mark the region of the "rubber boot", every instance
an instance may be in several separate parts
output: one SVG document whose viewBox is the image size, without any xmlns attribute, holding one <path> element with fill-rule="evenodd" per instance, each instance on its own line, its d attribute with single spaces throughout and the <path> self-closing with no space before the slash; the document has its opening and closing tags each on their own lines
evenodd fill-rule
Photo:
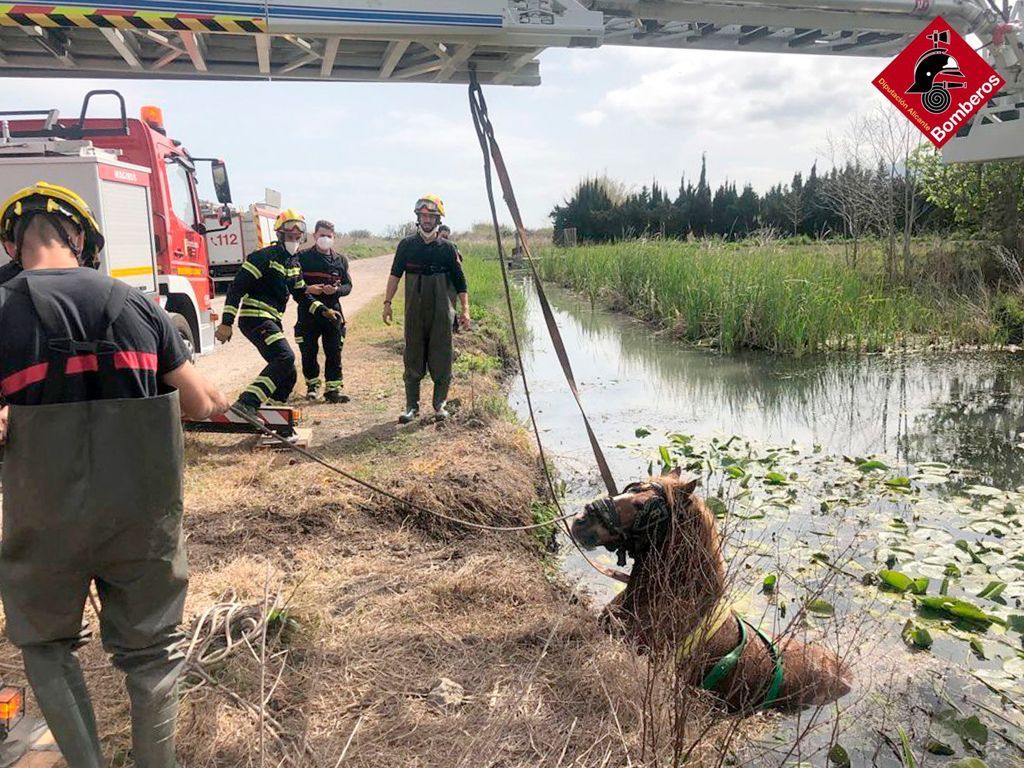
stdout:
<svg viewBox="0 0 1024 768">
<path fill-rule="evenodd" d="M 126 682 L 131 704 L 132 736 L 132 752 L 137 768 L 175 768 L 177 764 L 175 753 L 175 731 L 178 708 L 178 672 L 181 666 L 174 666 L 169 669 L 129 672 Z"/>
<path fill-rule="evenodd" d="M 99 742 L 95 717 L 79 662 L 69 643 L 55 643 L 50 645 L 27 646 L 22 649 L 25 670 L 37 702 L 51 732 L 69 768 L 103 768 L 104 763 Z"/>
</svg>

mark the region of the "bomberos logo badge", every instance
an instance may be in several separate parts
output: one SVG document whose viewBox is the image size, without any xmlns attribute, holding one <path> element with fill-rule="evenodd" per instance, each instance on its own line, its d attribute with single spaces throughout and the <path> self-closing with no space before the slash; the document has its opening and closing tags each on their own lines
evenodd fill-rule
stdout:
<svg viewBox="0 0 1024 768">
<path fill-rule="evenodd" d="M 942 17 L 937 17 L 873 81 L 874 85 L 928 137 L 936 147 L 940 148 L 971 120 L 975 113 L 1006 84 L 1003 79 Z"/>
</svg>

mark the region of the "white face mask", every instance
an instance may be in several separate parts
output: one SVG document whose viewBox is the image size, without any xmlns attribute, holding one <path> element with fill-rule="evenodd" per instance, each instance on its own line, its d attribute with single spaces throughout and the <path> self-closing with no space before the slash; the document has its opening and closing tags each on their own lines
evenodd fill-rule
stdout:
<svg viewBox="0 0 1024 768">
<path fill-rule="evenodd" d="M 295 241 L 285 241 L 284 246 L 286 250 L 290 255 L 294 255 L 298 251 L 299 247 L 299 242 Z"/>
<path fill-rule="evenodd" d="M 330 250 L 334 242 L 334 238 L 330 236 L 322 236 L 316 239 L 316 244 L 319 249 L 325 251 Z"/>
</svg>

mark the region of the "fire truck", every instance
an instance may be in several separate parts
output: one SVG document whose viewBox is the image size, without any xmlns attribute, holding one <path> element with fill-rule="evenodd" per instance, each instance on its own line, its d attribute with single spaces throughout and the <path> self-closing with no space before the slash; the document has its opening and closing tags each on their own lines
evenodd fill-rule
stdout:
<svg viewBox="0 0 1024 768">
<path fill-rule="evenodd" d="M 232 281 L 248 254 L 275 242 L 274 222 L 281 208 L 280 193 L 267 188 L 262 202 L 252 204 L 247 209 L 239 210 L 232 209 L 231 224 L 225 229 L 219 226 L 223 213 L 222 209 L 212 203 L 200 202 L 207 230 L 206 241 L 211 277 L 217 288 L 223 288 Z"/>
<path fill-rule="evenodd" d="M 160 109 L 151 106 L 143 107 L 139 119 L 128 119 L 123 97 L 116 91 L 91 91 L 85 97 L 79 118 L 61 119 L 57 110 L 0 112 L 0 200 L 40 180 L 65 186 L 80 194 L 92 207 L 107 240 L 101 259 L 103 271 L 145 292 L 165 309 L 192 355 L 212 351 L 217 317 L 212 311 L 213 286 L 209 272 L 206 237 L 231 225 L 230 191 L 225 164 L 220 159 L 192 157 L 180 142 L 167 136 Z M 219 208 L 215 227 L 200 212 L 195 169 L 200 162 L 210 162 Z M 116 99 L 120 114 L 115 118 L 89 117 L 90 102 L 97 96 Z"/>
</svg>

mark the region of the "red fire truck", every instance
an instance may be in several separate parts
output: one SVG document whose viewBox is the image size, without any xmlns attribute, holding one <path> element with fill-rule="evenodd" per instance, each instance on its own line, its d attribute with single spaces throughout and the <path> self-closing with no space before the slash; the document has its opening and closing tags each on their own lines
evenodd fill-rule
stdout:
<svg viewBox="0 0 1024 768">
<path fill-rule="evenodd" d="M 210 162 L 217 201 L 222 205 L 218 228 L 229 227 L 231 197 L 225 164 L 219 159 L 193 157 L 180 142 L 167 136 L 160 109 L 143 106 L 140 119 L 128 119 L 123 97 L 117 91 L 91 91 L 86 96 L 78 119 L 62 119 L 56 110 L 0 112 L 0 201 L 19 189 L 41 180 L 66 186 L 83 196 L 95 212 L 108 242 L 103 255 L 104 271 L 148 293 L 166 309 L 187 346 L 196 353 L 212 352 L 217 318 L 211 308 L 213 285 L 209 272 L 206 236 L 214 232 L 200 211 L 196 177 L 196 163 Z M 113 97 L 121 111 L 118 118 L 89 117 L 89 102 L 96 96 Z"/>
</svg>

